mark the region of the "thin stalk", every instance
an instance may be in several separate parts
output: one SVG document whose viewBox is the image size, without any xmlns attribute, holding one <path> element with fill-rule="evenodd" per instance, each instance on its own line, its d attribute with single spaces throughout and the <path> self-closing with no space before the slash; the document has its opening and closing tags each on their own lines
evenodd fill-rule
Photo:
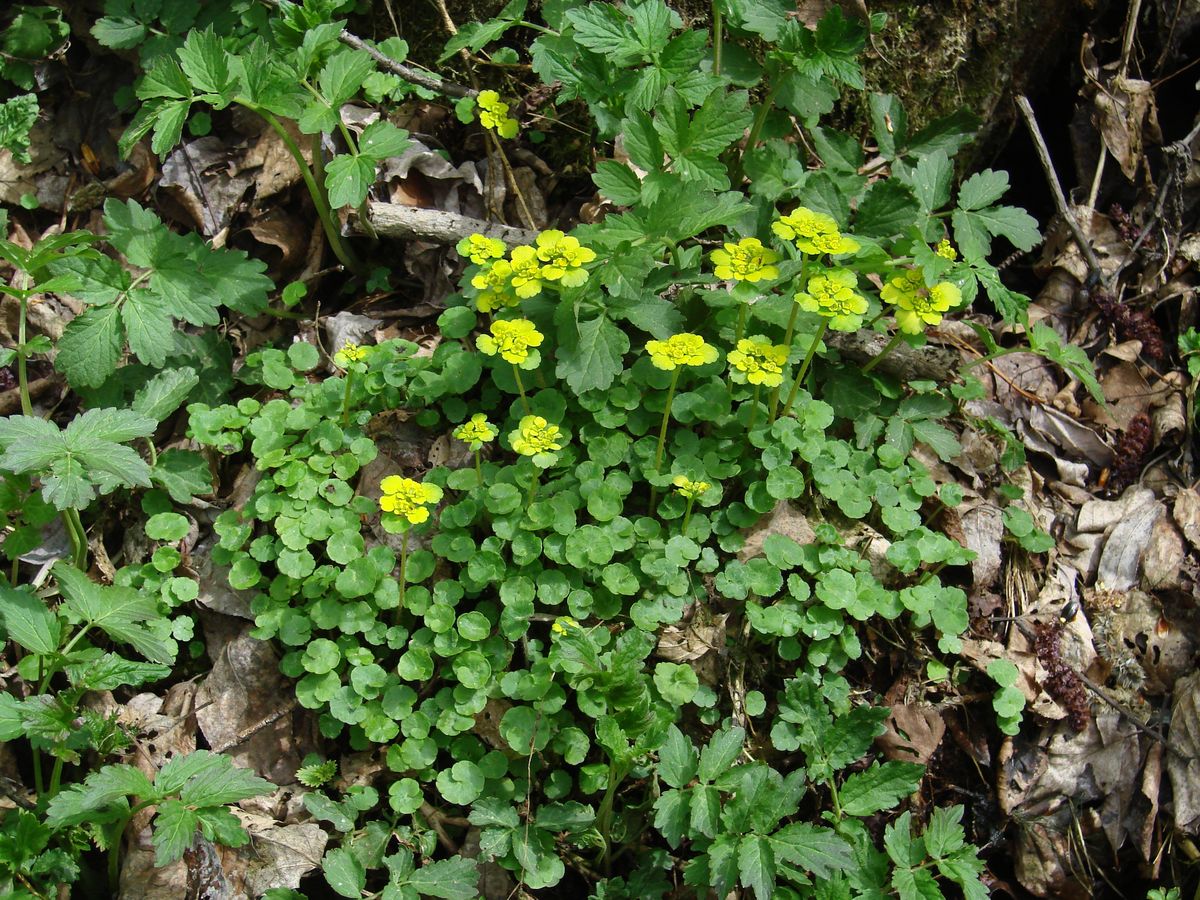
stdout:
<svg viewBox="0 0 1200 900">
<path fill-rule="evenodd" d="M 610 852 L 609 837 L 612 811 L 616 790 L 628 772 L 628 767 L 612 762 L 610 766 L 608 784 L 597 813 L 596 819 L 597 831 L 604 837 L 605 843 L 603 856 L 607 860 Z"/>
<path fill-rule="evenodd" d="M 737 344 L 742 338 L 744 334 L 746 322 L 748 315 L 748 303 L 741 302 L 736 326 L 734 342 L 735 348 Z"/>
<path fill-rule="evenodd" d="M 87 549 L 86 531 L 83 526 L 78 510 L 72 509 L 67 509 L 62 512 L 64 522 L 73 547 L 73 564 L 82 571 L 86 571 Z"/>
<path fill-rule="evenodd" d="M 685 513 L 682 524 L 681 533 L 686 536 L 692 513 L 695 497 L 688 497 L 686 502 Z"/>
<path fill-rule="evenodd" d="M 528 512 L 529 508 L 533 503 L 537 495 L 539 485 L 541 469 L 535 465 L 533 474 L 530 483 L 526 504 L 526 511 Z"/>
<path fill-rule="evenodd" d="M 404 607 L 406 590 L 406 565 L 408 554 L 408 546 L 410 530 L 406 528 L 402 536 L 402 543 L 399 564 L 399 603 L 397 609 L 397 623 L 399 620 L 399 614 L 403 611 Z"/>
<path fill-rule="evenodd" d="M 365 267 L 342 237 L 336 224 L 324 190 L 323 181 L 319 185 L 313 171 L 305 160 L 299 147 L 277 118 L 272 113 L 253 104 L 245 103 L 246 107 L 259 114 L 277 134 L 297 164 L 302 178 L 309 192 L 331 248 L 334 254 L 346 269 L 356 274 L 365 274 Z M 321 170 L 319 153 L 314 155 L 314 163 Z"/>
<path fill-rule="evenodd" d="M 149 458 L 149 462 L 152 468 L 157 464 L 158 454 L 152 438 L 146 438 L 146 444 Z"/>
<path fill-rule="evenodd" d="M 756 147 L 767 117 L 772 106 L 776 91 L 773 87 L 765 96 L 753 122 L 742 152 L 733 168 L 731 175 L 731 183 L 735 189 L 740 185 L 743 176 L 745 155 Z"/>
<path fill-rule="evenodd" d="M 33 413 L 28 383 L 27 362 L 25 352 L 28 295 L 22 295 L 19 301 L 17 372 L 22 414 L 32 417 Z"/>
<path fill-rule="evenodd" d="M 536 221 L 533 217 L 503 148 L 498 135 L 490 129 L 484 128 L 485 134 L 489 137 L 501 161 L 502 167 L 510 188 L 516 195 L 521 212 L 525 220 L 525 227 L 533 230 L 537 229 Z"/>
<path fill-rule="evenodd" d="M 787 348 L 790 356 L 792 341 L 794 334 L 794 330 L 799 311 L 799 304 L 793 302 L 793 305 L 786 329 L 784 344 Z M 776 386 L 772 391 L 769 404 L 770 421 L 773 423 L 776 419 L 780 390 L 780 386 Z"/>
<path fill-rule="evenodd" d="M 862 370 L 864 374 L 869 372 L 897 346 L 903 338 L 903 333 L 898 331 L 880 353 L 875 357 L 866 363 Z"/>
<path fill-rule="evenodd" d="M 794 381 L 782 412 L 782 417 L 787 417 L 791 410 L 801 384 L 815 355 L 816 350 L 828 329 L 829 319 L 822 319 L 821 323 L 813 338 L 805 358 Z"/>
<path fill-rule="evenodd" d="M 680 368 L 676 367 L 672 372 L 672 376 L 667 396 L 662 420 L 659 433 L 653 470 L 654 474 L 658 474 L 661 464 L 665 445 L 665 441 L 673 399 L 675 394 L 680 373 Z M 656 507 L 657 493 L 657 487 L 652 485 L 651 489 L 650 506 L 651 514 Z"/>
<path fill-rule="evenodd" d="M 723 42 L 723 20 L 720 5 L 720 0 L 713 0 L 712 7 L 713 35 L 713 75 L 721 75 Z"/>
<path fill-rule="evenodd" d="M 475 468 L 477 475 L 477 479 L 480 486 L 482 486 L 483 482 L 481 463 L 481 451 L 477 449 L 474 453 Z"/>
<path fill-rule="evenodd" d="M 513 369 L 516 382 L 520 395 L 523 408 L 526 415 L 532 415 L 531 407 L 525 391 L 519 368 L 517 364 L 513 364 Z"/>
<path fill-rule="evenodd" d="M 348 427 L 349 423 L 351 403 L 351 397 L 353 382 L 353 369 L 349 368 L 346 371 L 341 422 L 342 428 Z"/>
<path fill-rule="evenodd" d="M 752 410 L 750 419 L 747 427 L 747 431 L 751 430 L 755 425 L 758 413 L 760 396 L 762 385 L 756 383 L 754 390 L 752 400 Z"/>
</svg>

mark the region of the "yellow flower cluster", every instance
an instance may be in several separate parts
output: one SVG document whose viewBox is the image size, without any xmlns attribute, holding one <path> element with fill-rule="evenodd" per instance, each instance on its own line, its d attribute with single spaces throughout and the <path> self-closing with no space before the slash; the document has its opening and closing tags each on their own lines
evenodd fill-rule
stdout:
<svg viewBox="0 0 1200 900">
<path fill-rule="evenodd" d="M 440 486 L 432 484 L 425 484 L 412 479 L 396 475 L 384 477 L 380 485 L 383 495 L 379 501 L 381 510 L 404 519 L 411 524 L 421 524 L 429 519 L 429 511 L 426 504 L 439 502 L 444 494 Z"/>
<path fill-rule="evenodd" d="M 561 430 L 558 426 L 550 424 L 546 419 L 540 416 L 528 415 L 520 420 L 517 430 L 510 433 L 509 439 L 514 451 L 525 456 L 534 456 L 543 453 L 561 450 L 564 445 Z"/>
<path fill-rule="evenodd" d="M 341 368 L 345 368 L 351 363 L 364 361 L 369 352 L 368 348 L 352 343 L 346 343 L 339 350 L 334 353 L 333 362 Z"/>
<path fill-rule="evenodd" d="M 772 231 L 782 239 L 792 241 L 801 252 L 811 255 L 841 255 L 858 251 L 860 244 L 852 238 L 842 235 L 835 220 L 831 216 L 803 207 L 798 207 L 790 213 L 784 215 L 772 225 Z"/>
<path fill-rule="evenodd" d="M 881 290 L 881 298 L 896 307 L 895 318 L 900 330 L 908 334 L 919 334 L 926 326 L 939 324 L 943 318 L 943 314 L 961 303 L 962 298 L 960 288 L 949 282 L 940 282 L 927 290 L 920 269 L 911 269 L 891 279 Z"/>
<path fill-rule="evenodd" d="M 513 248 L 508 259 L 504 259 L 504 246 L 501 241 L 473 233 L 459 242 L 456 248 L 458 253 L 482 268 L 472 276 L 471 285 L 480 292 L 475 301 L 480 311 L 491 312 L 499 308 L 516 306 L 520 300 L 539 295 L 547 282 L 560 284 L 565 287 L 577 287 L 588 281 L 589 273 L 583 266 L 596 260 L 596 254 L 592 249 L 582 246 L 578 239 L 558 230 L 552 229 L 539 233 L 535 245 L 523 245 Z"/>
<path fill-rule="evenodd" d="M 704 481 L 694 481 L 683 475 L 677 475 L 672 479 L 672 483 L 678 493 L 689 500 L 694 500 L 706 492 L 711 488 L 711 484 Z"/>
<path fill-rule="evenodd" d="M 728 353 L 728 360 L 733 369 L 733 376 L 736 381 L 776 388 L 782 383 L 783 369 L 787 362 L 789 354 L 788 347 L 781 345 L 773 345 L 765 336 L 757 335 L 750 338 L 739 340 L 736 349 Z"/>
<path fill-rule="evenodd" d="M 453 436 L 459 440 L 470 445 L 472 450 L 478 450 L 484 443 L 488 443 L 495 439 L 498 434 L 498 429 L 489 422 L 485 414 L 481 413 L 474 413 L 470 420 L 457 427 L 453 432 Z"/>
<path fill-rule="evenodd" d="M 488 356 L 499 354 L 505 361 L 519 366 L 530 358 L 532 348 L 536 348 L 543 343 L 544 337 L 529 320 L 524 319 L 496 320 L 490 327 L 490 333 L 477 337 L 477 348 Z"/>
<path fill-rule="evenodd" d="M 479 110 L 480 123 L 486 128 L 494 131 L 501 137 L 508 139 L 514 138 L 518 131 L 518 121 L 508 116 L 509 108 L 508 104 L 500 100 L 499 94 L 493 90 L 484 90 L 479 93 L 476 100 Z"/>
<path fill-rule="evenodd" d="M 650 340 L 645 346 L 655 367 L 669 371 L 681 366 L 699 366 L 714 362 L 718 357 L 718 351 L 710 345 L 699 335 L 688 333 L 682 333 L 671 336 L 667 341 Z"/>
<path fill-rule="evenodd" d="M 724 280 L 747 281 L 753 283 L 778 277 L 780 270 L 773 264 L 779 261 L 779 254 L 764 247 L 758 238 L 745 238 L 736 243 L 724 242 L 724 248 L 711 252 L 710 257 L 715 266 L 714 273 L 717 278 Z"/>
<path fill-rule="evenodd" d="M 577 620 L 568 616 L 564 616 L 556 619 L 551 628 L 552 632 L 558 635 L 563 636 L 581 627 Z"/>
<path fill-rule="evenodd" d="M 829 320 L 828 327 L 836 331 L 852 332 L 862 326 L 863 318 L 869 307 L 868 300 L 856 292 L 857 278 L 854 272 L 846 269 L 830 269 L 810 278 L 805 291 L 795 294 L 794 299 L 805 311 L 819 314 Z"/>
<path fill-rule="evenodd" d="M 958 256 L 957 252 L 948 238 L 943 238 L 938 244 L 935 250 L 936 255 L 950 261 L 956 261 Z"/>
</svg>

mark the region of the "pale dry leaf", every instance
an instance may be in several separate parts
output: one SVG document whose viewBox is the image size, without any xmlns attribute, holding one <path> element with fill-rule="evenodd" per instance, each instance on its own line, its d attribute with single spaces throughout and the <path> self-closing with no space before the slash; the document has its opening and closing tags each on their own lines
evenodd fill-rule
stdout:
<svg viewBox="0 0 1200 900">
<path fill-rule="evenodd" d="M 770 515 L 761 519 L 747 531 L 744 543 L 738 554 L 738 559 L 744 562 L 763 553 L 763 543 L 770 535 L 779 535 L 790 538 L 802 546 L 812 543 L 815 539 L 815 532 L 805 516 L 796 506 L 785 500 L 777 503 Z"/>
<path fill-rule="evenodd" d="M 1113 590 L 1126 590 L 1138 584 L 1142 560 L 1149 546 L 1157 520 L 1166 514 L 1165 507 L 1157 500 L 1136 507 L 1110 531 L 1097 567 L 1097 584 Z"/>
<path fill-rule="evenodd" d="M 1179 587 L 1181 582 L 1182 566 L 1187 556 L 1182 535 L 1170 517 L 1162 515 L 1155 522 L 1148 546 L 1142 559 L 1142 583 L 1146 590 L 1160 590 Z"/>
<path fill-rule="evenodd" d="M 973 585 L 977 590 L 986 588 L 993 584 L 1000 571 L 1002 560 L 1001 544 L 1004 534 L 1002 511 L 992 503 L 981 502 L 961 513 L 961 524 L 965 546 L 977 555 L 971 563 Z"/>
<path fill-rule="evenodd" d="M 1173 501 L 1172 514 L 1184 536 L 1194 549 L 1200 549 L 1200 494 L 1193 487 L 1180 490 Z"/>
<path fill-rule="evenodd" d="M 1173 814 L 1175 826 L 1185 833 L 1195 835 L 1200 828 L 1200 670 L 1181 678 L 1175 683 L 1168 739 L 1172 750 L 1167 756 L 1167 770 L 1173 790 Z"/>
</svg>

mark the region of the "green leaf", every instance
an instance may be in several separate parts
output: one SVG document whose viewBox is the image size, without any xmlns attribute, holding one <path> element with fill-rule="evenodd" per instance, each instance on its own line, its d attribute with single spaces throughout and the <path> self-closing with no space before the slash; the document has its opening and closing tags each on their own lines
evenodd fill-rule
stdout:
<svg viewBox="0 0 1200 900">
<path fill-rule="evenodd" d="M 885 179 L 872 183 L 860 203 L 855 221 L 855 232 L 871 237 L 886 238 L 905 232 L 918 217 L 920 206 L 910 190 L 896 179 Z"/>
<path fill-rule="evenodd" d="M 850 775 L 845 781 L 839 793 L 843 811 L 847 815 L 863 817 L 894 808 L 901 800 L 915 792 L 919 786 L 924 773 L 924 766 L 912 763 L 892 761 L 880 765 L 875 763 L 867 770 Z"/>
<path fill-rule="evenodd" d="M 199 452 L 177 449 L 171 449 L 160 454 L 150 474 L 151 480 L 168 491 L 175 503 L 188 504 L 194 496 L 211 494 L 213 489 L 211 472 L 207 461 Z"/>
<path fill-rule="evenodd" d="M 168 799 L 158 805 L 158 811 L 153 824 L 152 844 L 155 848 L 155 865 L 161 867 L 181 859 L 184 853 L 191 845 L 200 822 L 197 812 L 175 799 Z"/>
<path fill-rule="evenodd" d="M 231 76 L 229 65 L 229 54 L 225 51 L 221 38 L 211 29 L 203 31 L 191 30 L 177 54 L 180 66 L 190 82 L 196 89 L 213 96 L 205 99 L 215 108 L 222 108 L 230 102 L 237 85 L 236 79 Z"/>
<path fill-rule="evenodd" d="M 38 102 L 35 94 L 30 93 L 16 96 L 0 103 L 0 149 L 9 149 L 18 163 L 28 164 L 32 161 L 29 152 L 31 129 L 36 122 L 39 110 Z"/>
<path fill-rule="evenodd" d="M 949 201 L 953 167 L 947 155 L 940 150 L 920 158 L 912 174 L 913 189 L 922 211 L 931 212 L 939 209 Z"/>
<path fill-rule="evenodd" d="M 637 34 L 632 27 L 623 11 L 611 4 L 593 3 L 585 6 L 569 10 L 565 16 L 574 29 L 573 40 L 583 47 L 607 58 L 612 66 L 623 67 L 644 58 L 644 51 Z"/>
<path fill-rule="evenodd" d="M 962 804 L 951 807 L 938 807 L 933 810 L 924 833 L 927 851 L 933 859 L 942 859 L 957 853 L 965 846 L 965 833 L 961 823 L 964 811 Z"/>
<path fill-rule="evenodd" d="M 1007 172 L 986 169 L 970 176 L 960 186 L 958 196 L 958 207 L 967 210 L 978 210 L 991 205 L 1006 193 L 1009 187 L 1009 177 Z"/>
<path fill-rule="evenodd" d="M 83 783 L 72 785 L 59 793 L 50 802 L 46 817 L 47 823 L 54 827 L 81 823 L 112 804 L 127 797 L 133 797 L 143 800 L 152 800 L 160 797 L 145 774 L 131 765 L 118 764 L 105 766 L 87 777 Z"/>
<path fill-rule="evenodd" d="M 944 895 L 938 886 L 932 873 L 926 869 L 914 869 L 898 867 L 893 870 L 891 884 L 896 890 L 900 900 L 944 900 Z"/>
<path fill-rule="evenodd" d="M 800 867 L 820 878 L 827 878 L 836 872 L 846 870 L 853 862 L 852 850 L 845 840 L 829 829 L 816 826 L 806 822 L 787 825 L 769 837 L 776 858 Z"/>
<path fill-rule="evenodd" d="M 768 838 L 757 834 L 749 834 L 742 837 L 738 847 L 738 863 L 740 879 L 743 885 L 752 888 L 758 900 L 768 900 L 772 895 L 775 884 L 775 860 L 771 844 Z"/>
<path fill-rule="evenodd" d="M 88 624 L 100 628 L 115 640 L 130 644 L 142 655 L 154 662 L 173 664 L 178 646 L 158 630 L 151 629 L 147 624 L 161 621 L 156 598 L 148 594 L 144 595 L 125 587 L 103 587 L 91 581 L 84 573 L 65 563 L 59 563 L 54 568 L 54 573 L 63 597 L 64 606 Z"/>
<path fill-rule="evenodd" d="M 674 724 L 668 729 L 665 742 L 659 750 L 658 776 L 668 785 L 675 788 L 684 788 L 696 777 L 698 757 L 696 750 L 690 739 L 685 736 Z"/>
<path fill-rule="evenodd" d="M 31 592 L 12 588 L 5 584 L 0 584 L 0 617 L 9 638 L 31 652 L 43 656 L 58 652 L 61 636 L 61 625 L 59 619 L 48 609 L 43 601 Z"/>
<path fill-rule="evenodd" d="M 146 40 L 148 33 L 145 25 L 135 19 L 124 16 L 106 16 L 97 20 L 89 31 L 101 45 L 114 49 L 125 50 L 136 48 Z"/>
<path fill-rule="evenodd" d="M 641 182 L 636 173 L 627 165 L 616 161 L 606 160 L 598 164 L 592 178 L 599 191 L 611 201 L 619 205 L 632 206 L 641 199 Z"/>
<path fill-rule="evenodd" d="M 190 367 L 162 370 L 138 390 L 133 399 L 131 407 L 134 411 L 157 422 L 163 421 L 180 406 L 199 382 L 199 375 Z"/>
<path fill-rule="evenodd" d="M 358 140 L 360 155 L 377 160 L 400 156 L 412 145 L 407 132 L 385 120 L 379 120 L 366 126 Z"/>
<path fill-rule="evenodd" d="M 400 889 L 409 888 L 421 896 L 440 898 L 444 900 L 473 900 L 478 896 L 477 885 L 479 873 L 475 860 L 458 856 L 449 859 L 428 861 L 402 878 L 397 878 L 394 873 L 390 885 Z"/>
<path fill-rule="evenodd" d="M 558 377 L 563 378 L 576 394 L 582 394 L 588 390 L 607 390 L 622 370 L 622 356 L 629 348 L 629 337 L 605 315 L 579 322 L 573 321 L 560 330 L 560 340 L 556 373 Z"/>
<path fill-rule="evenodd" d="M 336 209 L 346 206 L 357 207 L 363 203 L 375 178 L 376 160 L 365 156 L 355 156 L 348 154 L 342 154 L 333 158 L 327 165 L 326 187 L 328 191 L 330 205 Z"/>
<path fill-rule="evenodd" d="M 362 863 L 349 849 L 337 848 L 326 853 L 322 861 L 323 874 L 328 884 L 339 896 L 359 900 L 366 885 L 366 870 Z"/>
<path fill-rule="evenodd" d="M 323 97 L 335 111 L 359 92 L 365 78 L 375 69 L 374 61 L 363 51 L 344 49 L 335 53 L 327 60 L 318 77 L 318 83 Z"/>
<path fill-rule="evenodd" d="M 436 779 L 438 790 L 447 802 L 462 806 L 470 805 L 482 794 L 485 783 L 484 775 L 475 763 L 464 760 L 456 763 L 452 766 L 439 772 Z"/>
<path fill-rule="evenodd" d="M 690 702 L 699 688 L 699 680 L 694 670 L 689 665 L 661 662 L 655 665 L 654 676 L 654 683 L 660 694 L 669 704 L 678 707 Z"/>
<path fill-rule="evenodd" d="M 654 804 L 655 813 L 654 826 L 664 837 L 672 848 L 678 848 L 687 833 L 690 792 L 682 790 L 667 790 L 661 794 Z"/>
<path fill-rule="evenodd" d="M 745 731 L 742 727 L 725 728 L 715 733 L 701 753 L 698 770 L 698 778 L 704 782 L 711 782 L 733 766 L 741 752 L 745 737 Z"/>
<path fill-rule="evenodd" d="M 114 305 L 88 308 L 69 322 L 57 344 L 57 353 L 54 363 L 56 368 L 65 375 L 73 387 L 97 387 L 115 371 L 124 346 L 124 335 L 120 308 Z"/>
</svg>

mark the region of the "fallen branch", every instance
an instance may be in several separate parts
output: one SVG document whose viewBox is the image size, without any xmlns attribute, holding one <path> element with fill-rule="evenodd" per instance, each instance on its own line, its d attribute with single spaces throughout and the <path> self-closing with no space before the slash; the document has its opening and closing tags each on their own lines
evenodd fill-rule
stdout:
<svg viewBox="0 0 1200 900">
<path fill-rule="evenodd" d="M 534 243 L 538 233 L 529 230 L 473 218 L 450 212 L 386 203 L 368 203 L 366 224 L 381 236 L 399 239 L 418 239 L 451 246 L 470 234 L 478 233 L 490 238 L 498 239 L 510 246 Z M 364 234 L 368 231 L 363 223 L 356 221 L 355 228 Z"/>
<path fill-rule="evenodd" d="M 943 384 L 954 380 L 961 360 L 958 354 L 944 348 L 928 345 L 918 348 L 913 348 L 902 342 L 876 365 L 876 370 L 901 380 L 933 380 Z M 889 341 L 889 336 L 872 332 L 844 333 L 829 331 L 824 338 L 824 342 L 837 350 L 844 356 L 859 364 L 863 364 L 879 356 Z"/>
</svg>

